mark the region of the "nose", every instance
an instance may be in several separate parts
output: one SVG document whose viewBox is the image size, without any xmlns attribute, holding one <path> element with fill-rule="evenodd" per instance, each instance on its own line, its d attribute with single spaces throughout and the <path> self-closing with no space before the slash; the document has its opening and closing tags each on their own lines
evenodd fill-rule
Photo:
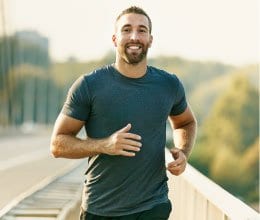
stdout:
<svg viewBox="0 0 260 220">
<path fill-rule="evenodd" d="M 139 39 L 139 36 L 137 31 L 132 31 L 130 37 L 131 40 L 135 40 Z"/>
</svg>

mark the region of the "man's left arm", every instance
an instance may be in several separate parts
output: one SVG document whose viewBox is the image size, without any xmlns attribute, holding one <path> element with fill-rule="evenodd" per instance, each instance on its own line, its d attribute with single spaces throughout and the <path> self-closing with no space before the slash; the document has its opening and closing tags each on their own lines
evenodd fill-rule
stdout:
<svg viewBox="0 0 260 220">
<path fill-rule="evenodd" d="M 169 116 L 169 120 L 173 131 L 173 138 L 175 147 L 171 150 L 172 155 L 174 159 L 174 161 L 169 163 L 167 169 L 174 175 L 179 175 L 184 172 L 189 157 L 196 138 L 197 124 L 195 117 L 191 110 L 189 106 L 188 106 L 184 112 L 178 115 L 173 115 Z"/>
</svg>

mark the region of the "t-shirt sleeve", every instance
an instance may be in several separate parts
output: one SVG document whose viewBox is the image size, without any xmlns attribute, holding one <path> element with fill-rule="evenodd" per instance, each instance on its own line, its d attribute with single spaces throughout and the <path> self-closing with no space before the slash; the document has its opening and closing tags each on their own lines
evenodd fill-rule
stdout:
<svg viewBox="0 0 260 220">
<path fill-rule="evenodd" d="M 79 120 L 83 121 L 87 121 L 90 113 L 90 96 L 87 84 L 86 77 L 85 79 L 83 75 L 75 81 L 69 90 L 67 96 L 66 100 L 64 104 L 61 112 L 66 115 Z"/>
<path fill-rule="evenodd" d="M 187 102 L 183 85 L 182 84 L 178 78 L 177 81 L 177 90 L 175 98 L 174 103 L 171 110 L 170 115 L 178 115 L 184 112 L 187 107 Z"/>
</svg>

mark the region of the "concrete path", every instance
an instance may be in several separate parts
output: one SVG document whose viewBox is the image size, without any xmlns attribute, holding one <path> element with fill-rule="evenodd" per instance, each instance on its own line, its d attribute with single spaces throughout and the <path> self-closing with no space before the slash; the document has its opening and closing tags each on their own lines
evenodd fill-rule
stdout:
<svg viewBox="0 0 260 220">
<path fill-rule="evenodd" d="M 49 152 L 50 132 L 40 132 L 39 134 L 23 135 L 14 135 L 2 138 L 1 136 L 0 143 L 0 210 L 8 204 L 13 202 L 17 198 L 32 189 L 41 182 L 50 177 L 56 175 L 73 166 L 78 162 L 77 160 L 61 159 L 54 159 Z"/>
</svg>

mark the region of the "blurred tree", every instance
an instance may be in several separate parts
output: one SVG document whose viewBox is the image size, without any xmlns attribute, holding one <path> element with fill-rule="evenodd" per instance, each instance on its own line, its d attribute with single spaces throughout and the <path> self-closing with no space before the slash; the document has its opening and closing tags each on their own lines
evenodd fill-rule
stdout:
<svg viewBox="0 0 260 220">
<path fill-rule="evenodd" d="M 218 150 L 217 154 L 216 154 L 212 163 L 210 166 L 210 177 L 215 181 L 221 185 L 225 187 L 225 189 L 237 196 L 239 196 L 239 192 L 241 191 L 241 188 L 244 188 L 244 184 L 242 182 L 244 178 L 243 176 L 244 172 L 243 173 L 244 170 L 241 165 L 240 156 L 240 155 L 233 151 L 234 150 L 230 147 L 220 147 Z"/>
<path fill-rule="evenodd" d="M 192 165 L 196 167 L 226 189 L 236 195 L 248 198 L 250 193 L 252 194 L 250 198 L 255 198 L 258 180 L 258 175 L 259 155 L 257 152 L 258 141 L 256 145 L 259 135 L 259 126 L 258 93 L 255 87 L 250 84 L 248 78 L 244 75 L 237 74 L 233 79 L 231 84 L 215 103 L 208 117 L 202 126 L 198 140 L 190 161 Z"/>
<path fill-rule="evenodd" d="M 239 75 L 240 76 L 235 77 L 232 83 L 230 88 L 218 99 L 213 107 L 213 110 L 203 126 L 203 138 L 206 143 L 213 148 L 218 149 L 219 146 L 228 146 L 232 147 L 235 152 L 241 152 L 247 148 L 248 146 L 252 145 L 259 133 L 258 122 L 259 122 L 258 107 L 258 93 L 256 89 L 249 83 L 247 78 Z"/>
<path fill-rule="evenodd" d="M 245 194 L 246 198 L 249 202 L 259 202 L 259 137 L 258 137 L 252 146 L 249 147 L 244 153 L 241 160 L 243 170 L 243 174 L 242 179 L 244 180 L 244 184 L 243 193 Z"/>
</svg>

